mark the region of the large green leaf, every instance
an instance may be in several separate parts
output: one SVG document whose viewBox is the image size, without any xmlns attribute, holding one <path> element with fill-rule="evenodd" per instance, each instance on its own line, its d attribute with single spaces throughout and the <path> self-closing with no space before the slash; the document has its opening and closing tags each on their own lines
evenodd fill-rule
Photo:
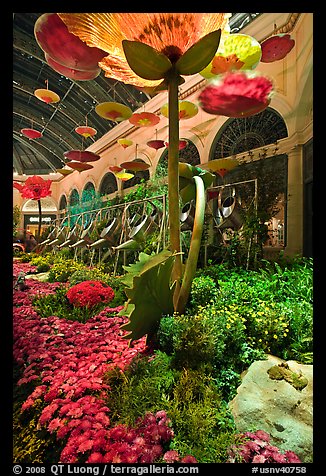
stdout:
<svg viewBox="0 0 326 476">
<path fill-rule="evenodd" d="M 125 268 L 131 276 L 123 281 L 130 285 L 124 290 L 128 298 L 125 308 L 119 314 L 128 316 L 129 322 L 120 327 L 130 332 L 123 337 L 132 340 L 137 340 L 145 335 L 152 336 L 157 330 L 162 315 L 173 313 L 173 295 L 175 283 L 171 286 L 170 281 L 175 255 L 168 250 L 164 250 L 156 255 L 152 256 L 141 253 L 140 259 L 137 263 Z"/>
<path fill-rule="evenodd" d="M 202 38 L 185 52 L 178 60 L 175 65 L 176 69 L 180 75 L 190 75 L 198 73 L 204 69 L 212 60 L 218 48 L 221 34 L 221 29 L 209 33 Z"/>
<path fill-rule="evenodd" d="M 156 80 L 163 79 L 165 75 L 171 68 L 172 64 L 167 56 L 148 45 L 144 43 L 136 41 L 122 40 L 122 44 L 125 56 L 130 67 L 136 74 L 142 78 L 149 80 Z"/>
</svg>

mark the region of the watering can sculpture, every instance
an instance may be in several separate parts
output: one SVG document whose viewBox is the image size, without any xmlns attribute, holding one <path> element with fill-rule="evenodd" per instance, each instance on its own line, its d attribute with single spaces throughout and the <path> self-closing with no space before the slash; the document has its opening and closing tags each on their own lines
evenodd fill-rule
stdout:
<svg viewBox="0 0 326 476">
<path fill-rule="evenodd" d="M 227 228 L 231 228 L 235 230 L 239 230 L 242 226 L 244 222 L 244 212 L 241 206 L 241 201 L 240 197 L 237 197 L 235 189 L 233 186 L 231 193 L 227 197 L 223 197 L 223 188 L 219 193 L 217 199 L 218 208 L 217 209 L 217 219 L 218 223 L 217 228 L 221 230 Z"/>
<path fill-rule="evenodd" d="M 67 235 L 67 237 L 65 241 L 58 246 L 58 249 L 62 249 L 62 248 L 70 246 L 77 241 L 80 233 L 81 226 L 76 222 L 71 228 Z"/>
</svg>

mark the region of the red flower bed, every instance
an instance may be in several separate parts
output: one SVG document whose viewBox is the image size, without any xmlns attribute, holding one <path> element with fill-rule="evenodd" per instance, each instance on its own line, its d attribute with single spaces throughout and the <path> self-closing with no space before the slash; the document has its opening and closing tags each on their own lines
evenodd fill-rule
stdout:
<svg viewBox="0 0 326 476">
<path fill-rule="evenodd" d="M 170 428 L 170 421 L 163 410 L 155 414 L 147 413 L 133 428 L 122 425 L 112 427 L 110 421 L 110 411 L 105 402 L 106 392 L 110 390 L 108 385 L 104 383 L 104 374 L 110 369 L 117 366 L 122 370 L 129 364 L 136 354 L 147 350 L 144 338 L 134 342 L 133 347 L 129 347 L 128 342 L 123 336 L 125 332 L 120 327 L 127 319 L 116 315 L 122 308 L 106 308 L 97 315 L 89 319 L 85 324 L 56 317 L 40 318 L 33 308 L 31 302 L 42 286 L 42 293 L 54 292 L 61 283 L 40 283 L 28 278 L 26 291 L 14 291 L 14 299 L 15 305 L 13 315 L 14 345 L 14 359 L 24 370 L 18 385 L 34 382 L 35 387 L 22 406 L 22 411 L 27 411 L 33 407 L 37 401 L 43 403 L 43 408 L 38 421 L 38 428 L 44 427 L 51 433 L 55 433 L 57 439 L 63 446 L 59 462 L 68 463 L 84 461 L 89 463 L 100 462 L 150 463 L 155 461 L 164 454 L 163 445 L 171 440 L 174 431 Z"/>
<path fill-rule="evenodd" d="M 76 307 L 86 307 L 91 308 L 100 303 L 109 303 L 114 297 L 114 292 L 112 288 L 104 283 L 100 281 L 93 280 L 89 280 L 77 284 L 73 286 L 69 289 L 67 293 L 67 297 L 70 303 Z"/>
</svg>

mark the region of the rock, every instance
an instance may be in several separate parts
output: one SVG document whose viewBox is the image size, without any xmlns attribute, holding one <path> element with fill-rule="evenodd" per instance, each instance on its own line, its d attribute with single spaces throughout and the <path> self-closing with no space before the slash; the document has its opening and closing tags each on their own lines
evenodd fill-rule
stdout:
<svg viewBox="0 0 326 476">
<path fill-rule="evenodd" d="M 26 274 L 26 279 L 30 279 L 29 278 L 37 280 L 42 282 L 46 282 L 48 280 L 49 272 L 49 271 L 46 272 L 38 273 L 27 275 Z"/>
<path fill-rule="evenodd" d="M 242 376 L 242 382 L 237 390 L 237 394 L 229 404 L 236 425 L 237 431 L 242 432 L 261 429 L 271 434 L 271 443 L 280 448 L 282 452 L 289 450 L 294 451 L 304 463 L 312 462 L 313 442 L 313 366 L 301 364 L 295 361 L 286 361 L 270 355 L 266 360 L 255 361 Z"/>
</svg>

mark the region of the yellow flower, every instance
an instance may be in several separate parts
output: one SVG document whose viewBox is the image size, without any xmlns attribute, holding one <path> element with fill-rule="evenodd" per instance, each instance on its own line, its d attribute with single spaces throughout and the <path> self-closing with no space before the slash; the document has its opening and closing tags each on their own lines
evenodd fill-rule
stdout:
<svg viewBox="0 0 326 476">
<path fill-rule="evenodd" d="M 273 336 L 274 339 L 278 339 L 278 337 L 275 333 Z"/>
</svg>

